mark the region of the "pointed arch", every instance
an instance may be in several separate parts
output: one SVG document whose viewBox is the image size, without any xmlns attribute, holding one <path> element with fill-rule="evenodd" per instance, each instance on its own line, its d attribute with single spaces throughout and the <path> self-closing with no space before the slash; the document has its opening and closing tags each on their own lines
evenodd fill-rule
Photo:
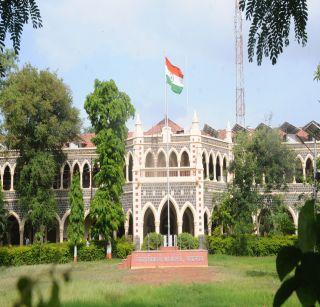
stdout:
<svg viewBox="0 0 320 307">
<path fill-rule="evenodd" d="M 91 172 L 89 163 L 85 162 L 82 167 L 82 188 L 90 188 L 90 174 Z"/>
<path fill-rule="evenodd" d="M 215 156 L 213 152 L 211 151 L 209 155 L 209 178 L 210 180 L 214 180 L 214 174 L 215 160 Z"/>
<path fill-rule="evenodd" d="M 143 226 L 143 237 L 145 237 L 148 233 L 155 232 L 156 217 L 156 213 L 157 213 L 154 207 L 151 203 L 149 203 L 145 205 L 142 212 Z"/>
<path fill-rule="evenodd" d="M 157 167 L 166 167 L 167 163 L 167 160 L 165 152 L 161 149 L 158 151 L 157 158 Z"/>
<path fill-rule="evenodd" d="M 208 177 L 208 155 L 206 151 L 207 150 L 203 150 L 202 154 L 201 158 L 202 157 L 203 174 L 203 179 L 207 179 Z"/>
<path fill-rule="evenodd" d="M 63 167 L 63 189 L 68 189 L 70 188 L 71 178 L 71 168 L 69 163 L 67 162 L 66 162 Z"/>
<path fill-rule="evenodd" d="M 306 158 L 305 167 L 305 172 L 306 180 L 312 180 L 314 175 L 313 158 L 309 153 Z"/>
<path fill-rule="evenodd" d="M 223 181 L 226 182 L 227 182 L 227 173 L 228 175 L 227 171 L 228 173 L 227 168 L 227 159 L 226 155 L 224 155 L 222 161 L 223 161 L 222 164 L 222 173 Z"/>
<path fill-rule="evenodd" d="M 9 163 L 5 163 L 5 164 L 3 168 L 3 190 L 7 191 L 11 189 L 12 181 L 11 183 L 12 179 L 11 172 L 12 172 L 11 167 Z"/>
<path fill-rule="evenodd" d="M 188 151 L 184 149 L 181 153 L 179 160 L 180 162 L 180 167 L 190 167 L 190 160 Z"/>
<path fill-rule="evenodd" d="M 203 218 L 204 234 L 206 235 L 210 235 L 210 233 L 211 227 L 209 227 L 211 219 L 210 216 L 211 216 L 210 214 L 210 210 L 206 207 L 205 207 L 203 212 L 204 212 Z"/>
<path fill-rule="evenodd" d="M 191 234 L 194 235 L 195 233 L 195 226 L 196 212 L 193 206 L 188 202 L 186 202 L 181 209 L 182 225 L 182 232 L 186 232 Z"/>
<path fill-rule="evenodd" d="M 155 166 L 155 160 L 154 155 L 151 150 L 148 150 L 145 155 L 145 168 L 154 168 Z"/>
<path fill-rule="evenodd" d="M 216 170 L 216 179 L 217 181 L 221 181 L 222 179 L 221 168 L 222 162 L 223 164 L 221 154 L 218 152 L 216 156 L 216 162 L 215 166 Z"/>
<path fill-rule="evenodd" d="M 76 162 L 75 160 L 72 166 L 72 176 L 75 176 L 77 172 L 79 175 L 80 173 L 80 163 L 78 161 L 77 159 Z"/>
<path fill-rule="evenodd" d="M 303 159 L 299 153 L 295 159 L 294 172 L 294 176 L 296 184 L 297 183 L 303 183 L 304 177 L 303 165 L 304 163 Z"/>
</svg>

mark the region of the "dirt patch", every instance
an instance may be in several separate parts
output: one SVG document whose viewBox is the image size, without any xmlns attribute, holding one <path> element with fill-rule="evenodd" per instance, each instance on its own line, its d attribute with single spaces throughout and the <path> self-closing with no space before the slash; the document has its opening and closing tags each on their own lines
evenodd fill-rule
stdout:
<svg viewBox="0 0 320 307">
<path fill-rule="evenodd" d="M 215 268 L 211 267 L 207 267 L 205 268 L 164 268 L 146 269 L 128 270 L 128 274 L 124 275 L 124 282 L 130 283 L 151 284 L 157 285 L 173 283 L 180 283 L 184 284 L 197 283 L 204 283 L 217 280 L 217 272 Z"/>
</svg>

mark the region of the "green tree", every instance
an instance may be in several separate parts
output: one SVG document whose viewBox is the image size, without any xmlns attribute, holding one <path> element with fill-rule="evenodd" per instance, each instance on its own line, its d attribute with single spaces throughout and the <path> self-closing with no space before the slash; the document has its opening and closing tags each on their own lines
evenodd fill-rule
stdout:
<svg viewBox="0 0 320 307">
<path fill-rule="evenodd" d="M 95 178 L 99 187 L 92 201 L 90 210 L 92 219 L 94 222 L 92 233 L 94 237 L 103 236 L 105 240 L 110 241 L 114 231 L 116 231 L 124 220 L 121 202 L 122 188 L 125 181 L 123 172 L 125 149 L 125 141 L 128 131 L 125 124 L 128 119 L 134 116 L 134 108 L 130 101 L 130 98 L 123 92 L 119 91 L 114 81 L 103 81 L 95 80 L 93 92 L 87 96 L 85 103 L 85 108 L 95 132 L 95 136 L 93 141 L 97 148 L 98 158 L 96 162 L 100 166 Z"/>
<path fill-rule="evenodd" d="M 80 185 L 80 177 L 79 172 L 73 176 L 70 192 L 69 190 L 69 200 L 71 211 L 69 218 L 68 231 L 68 239 L 74 246 L 74 262 L 77 262 L 77 246 L 82 242 L 84 235 L 84 207 L 83 194 Z"/>
<path fill-rule="evenodd" d="M 15 54 L 18 54 L 20 50 L 21 37 L 22 35 L 24 25 L 31 21 L 33 28 L 42 28 L 42 21 L 39 9 L 37 4 L 35 0 L 28 0 L 20 1 L 14 0 L 16 1 L 0 1 L 0 20 L 1 24 L 0 29 L 0 52 L 3 53 L 7 38 L 8 33 L 11 41 L 12 41 L 13 47 Z M 1 76 L 5 76 L 6 71 L 7 59 L 4 57 L 0 57 L 0 72 Z"/>
<path fill-rule="evenodd" d="M 7 216 L 8 212 L 5 206 L 4 197 L 3 198 L 2 186 L 0 182 L 0 243 L 1 243 L 6 233 L 7 229 Z"/>
<path fill-rule="evenodd" d="M 228 196 L 224 200 L 224 208 L 232 218 L 230 221 L 234 221 L 234 225 L 230 225 L 232 232 L 241 234 L 245 233 L 252 232 L 252 216 L 257 214 L 266 204 L 266 199 L 263 193 L 272 191 L 274 189 L 285 189 L 287 186 L 287 178 L 292 176 L 294 161 L 294 155 L 282 142 L 277 132 L 269 128 L 260 128 L 252 134 L 247 132 L 239 133 L 236 140 L 236 144 L 233 149 L 234 158 L 230 164 L 230 171 L 235 174 L 233 180 L 229 187 Z"/>
<path fill-rule="evenodd" d="M 245 11 L 246 19 L 251 22 L 248 41 L 248 53 L 249 61 L 252 62 L 256 53 L 258 66 L 260 65 L 264 56 L 269 57 L 273 65 L 276 64 L 278 57 L 289 44 L 290 40 L 290 30 L 294 29 L 296 41 L 304 47 L 307 42 L 307 34 L 306 30 L 308 18 L 307 0 L 262 0 L 258 1 L 252 0 L 240 0 L 240 9 Z"/>
<path fill-rule="evenodd" d="M 71 92 L 57 75 L 46 70 L 40 71 L 28 65 L 20 70 L 9 75 L 0 97 L 0 106 L 3 116 L 3 123 L 2 127 L 5 134 L 5 143 L 9 149 L 18 150 L 20 154 L 17 160 L 16 170 L 17 174 L 17 189 L 20 205 L 24 208 L 36 230 L 41 233 L 54 221 L 56 209 L 56 201 L 52 189 L 52 185 L 58 164 L 62 162 L 65 157 L 62 153 L 63 144 L 75 138 L 79 131 L 80 123 L 78 112 L 72 105 Z"/>
<path fill-rule="evenodd" d="M 3 72 L 2 77 L 0 80 L 0 90 L 4 87 L 6 78 L 7 78 L 9 74 L 17 70 L 18 68 L 17 61 L 18 63 L 18 57 L 16 53 L 11 49 L 6 49 L 2 52 L 0 52 L 0 64 L 1 62 Z"/>
</svg>

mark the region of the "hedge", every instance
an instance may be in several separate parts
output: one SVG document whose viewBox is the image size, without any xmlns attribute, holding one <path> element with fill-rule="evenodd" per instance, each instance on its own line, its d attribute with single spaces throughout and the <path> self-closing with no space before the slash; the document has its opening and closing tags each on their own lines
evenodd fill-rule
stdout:
<svg viewBox="0 0 320 307">
<path fill-rule="evenodd" d="M 263 237 L 252 235 L 248 235 L 244 236 L 206 236 L 206 245 L 209 253 L 214 254 L 242 255 L 245 256 L 261 256 L 276 255 L 282 247 L 295 245 L 297 240 L 297 236 L 275 236 Z"/>
<path fill-rule="evenodd" d="M 199 242 L 198 238 L 197 238 L 192 235 L 188 233 L 182 233 L 177 236 L 177 242 L 178 248 L 183 250 L 192 249 L 198 249 L 199 247 Z"/>
<path fill-rule="evenodd" d="M 67 263 L 73 261 L 73 246 L 66 243 L 50 243 L 46 244 L 36 244 L 18 247 L 17 246 L 9 247 L 0 247 L 0 266 L 9 266 L 30 265 L 52 263 Z M 105 242 L 99 242 L 92 242 L 89 247 L 82 244 L 78 246 L 78 261 L 93 261 L 105 259 Z M 113 253 L 114 257 L 125 258 L 133 249 L 133 244 L 123 239 L 120 239 L 113 242 Z"/>
<path fill-rule="evenodd" d="M 142 250 L 156 250 L 160 249 L 161 246 L 163 246 L 163 237 L 162 235 L 155 232 L 151 232 L 153 233 L 150 233 L 144 238 L 142 246 Z"/>
</svg>

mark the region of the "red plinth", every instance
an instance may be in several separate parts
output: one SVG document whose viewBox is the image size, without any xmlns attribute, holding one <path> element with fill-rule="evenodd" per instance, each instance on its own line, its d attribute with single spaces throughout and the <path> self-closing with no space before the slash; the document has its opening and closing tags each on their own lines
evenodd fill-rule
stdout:
<svg viewBox="0 0 320 307">
<path fill-rule="evenodd" d="M 119 268 L 129 268 L 133 269 L 146 268 L 177 267 L 208 267 L 208 250 L 178 250 L 175 248 L 162 248 L 161 250 L 151 251 L 136 251 L 132 253 L 129 257 L 120 264 L 119 263 Z"/>
</svg>

